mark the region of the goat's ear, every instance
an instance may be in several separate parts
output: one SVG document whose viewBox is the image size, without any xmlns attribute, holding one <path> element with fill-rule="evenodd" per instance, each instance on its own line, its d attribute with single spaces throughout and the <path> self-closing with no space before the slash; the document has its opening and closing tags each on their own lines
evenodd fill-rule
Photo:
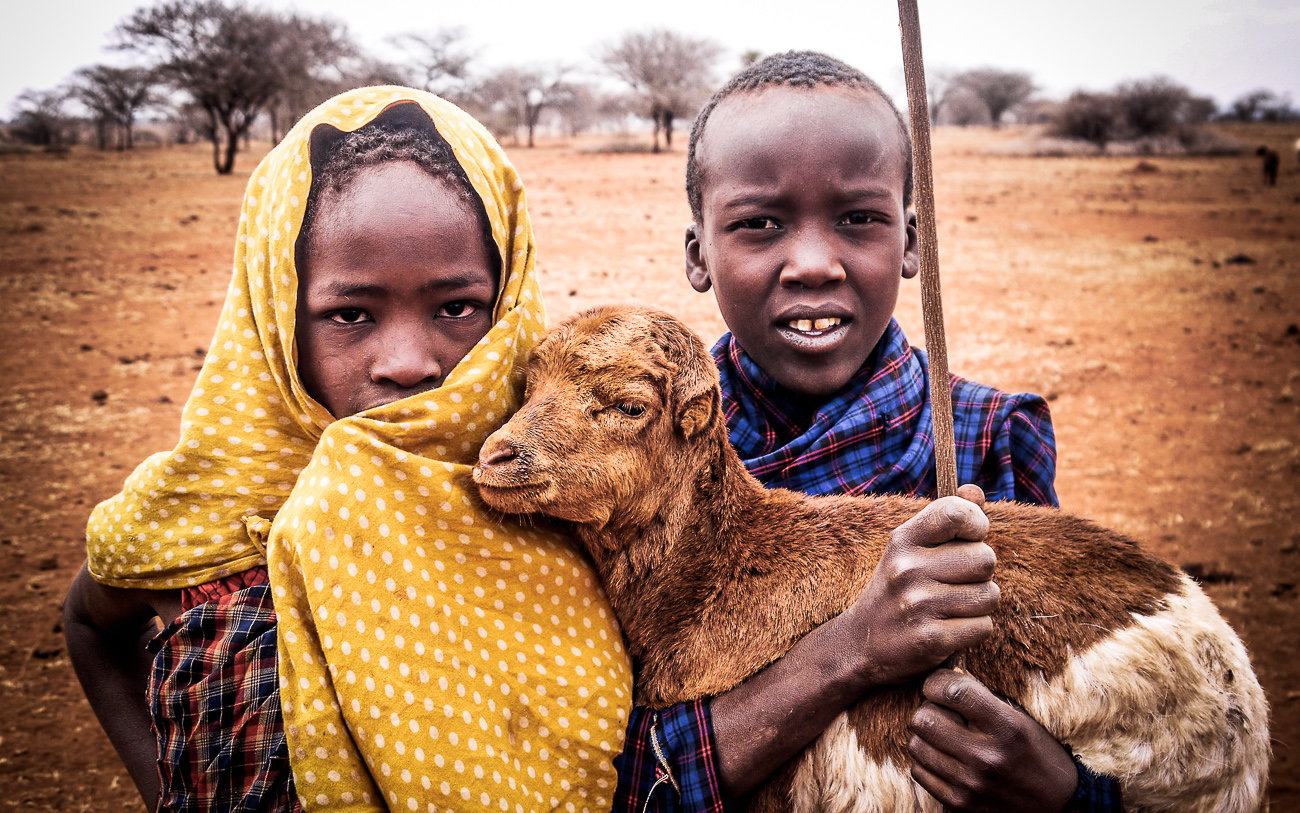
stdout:
<svg viewBox="0 0 1300 813">
<path fill-rule="evenodd" d="M 690 439 L 710 427 L 719 411 L 719 395 L 716 386 L 708 386 L 707 388 L 684 397 L 679 396 L 676 423 L 685 438 Z"/>
<path fill-rule="evenodd" d="M 700 339 L 683 324 L 665 313 L 662 318 L 651 319 L 652 334 L 671 371 L 671 395 L 674 423 L 686 438 L 691 438 L 713 425 L 720 413 L 719 381 L 716 366 Z"/>
</svg>

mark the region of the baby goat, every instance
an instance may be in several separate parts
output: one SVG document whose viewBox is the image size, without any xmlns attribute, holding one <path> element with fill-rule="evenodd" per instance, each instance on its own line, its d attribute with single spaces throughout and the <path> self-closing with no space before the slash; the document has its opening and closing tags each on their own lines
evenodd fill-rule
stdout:
<svg viewBox="0 0 1300 813">
<path fill-rule="evenodd" d="M 698 337 L 666 312 L 623 306 L 586 311 L 558 326 L 531 351 L 525 405 L 484 444 L 473 477 L 486 503 L 506 513 L 537 512 L 568 521 L 593 558 L 640 670 L 635 683 L 639 703 L 659 707 L 729 690 L 782 655 L 805 633 L 850 606 L 870 579 L 891 531 L 920 510 L 922 501 L 893 497 L 811 497 L 763 486 L 750 476 L 728 442 L 714 363 Z M 991 638 L 966 653 L 966 667 L 981 683 L 1021 705 L 1093 770 L 1119 779 L 1129 811 L 1244 813 L 1258 809 L 1266 783 L 1269 752 L 1266 703 L 1241 642 L 1192 579 L 1120 535 L 1056 510 L 1011 503 L 987 505 L 1001 595 Z M 908 775 L 907 722 L 922 701 L 918 684 L 873 693 L 860 701 L 753 798 L 753 808 L 878 811 L 937 811 L 940 807 Z"/>
</svg>

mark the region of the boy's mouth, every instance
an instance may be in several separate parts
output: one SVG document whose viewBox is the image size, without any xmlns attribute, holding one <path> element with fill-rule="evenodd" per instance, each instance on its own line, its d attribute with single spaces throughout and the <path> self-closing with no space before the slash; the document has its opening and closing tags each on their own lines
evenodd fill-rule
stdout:
<svg viewBox="0 0 1300 813">
<path fill-rule="evenodd" d="M 826 317 L 828 318 L 806 319 L 797 319 L 788 321 L 787 326 L 791 329 L 803 333 L 819 333 L 839 326 L 842 320 L 838 317 Z"/>
<path fill-rule="evenodd" d="M 776 322 L 775 326 L 783 341 L 799 352 L 819 354 L 832 351 L 842 343 L 849 334 L 852 318 L 844 315 L 836 316 L 817 316 L 810 314 L 806 316 L 798 315 L 794 318 L 784 318 Z"/>
</svg>

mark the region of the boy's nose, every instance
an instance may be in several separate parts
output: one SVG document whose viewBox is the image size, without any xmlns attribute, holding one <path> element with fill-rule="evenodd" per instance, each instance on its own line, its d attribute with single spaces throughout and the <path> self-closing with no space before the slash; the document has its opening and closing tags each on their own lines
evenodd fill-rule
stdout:
<svg viewBox="0 0 1300 813">
<path fill-rule="evenodd" d="M 833 250 L 830 242 L 818 236 L 809 236 L 794 242 L 789 255 L 780 272 L 780 284 L 787 286 L 797 285 L 812 288 L 846 279 L 846 272 Z"/>
<path fill-rule="evenodd" d="M 407 335 L 395 338 L 385 343 L 371 368 L 371 379 L 377 383 L 389 382 L 405 389 L 413 389 L 429 381 L 436 383 L 442 379 L 441 366 L 433 350 L 435 343 L 416 336 Z"/>
</svg>

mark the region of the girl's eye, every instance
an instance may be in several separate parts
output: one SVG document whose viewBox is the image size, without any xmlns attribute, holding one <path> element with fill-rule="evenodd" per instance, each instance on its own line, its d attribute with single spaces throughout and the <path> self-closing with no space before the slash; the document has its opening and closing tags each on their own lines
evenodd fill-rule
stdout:
<svg viewBox="0 0 1300 813">
<path fill-rule="evenodd" d="M 779 228 L 779 224 L 773 219 L 768 217 L 757 217 L 740 220 L 737 224 L 738 228 L 745 229 L 754 229 L 759 230 Z"/>
<path fill-rule="evenodd" d="M 614 405 L 613 408 L 619 412 L 630 417 L 639 417 L 644 414 L 645 410 L 643 406 L 636 404 L 626 403 Z"/>
<path fill-rule="evenodd" d="M 364 310 L 357 308 L 343 308 L 330 315 L 330 319 L 335 322 L 346 324 L 356 324 L 368 319 L 368 315 Z"/>
<path fill-rule="evenodd" d="M 445 304 L 438 311 L 438 316 L 453 318 L 463 318 L 474 315 L 478 311 L 478 307 L 471 303 L 458 301 Z"/>
<path fill-rule="evenodd" d="M 876 222 L 877 218 L 870 214 L 865 212 L 852 212 L 844 217 L 841 222 L 845 225 L 867 225 L 871 223 Z"/>
</svg>

